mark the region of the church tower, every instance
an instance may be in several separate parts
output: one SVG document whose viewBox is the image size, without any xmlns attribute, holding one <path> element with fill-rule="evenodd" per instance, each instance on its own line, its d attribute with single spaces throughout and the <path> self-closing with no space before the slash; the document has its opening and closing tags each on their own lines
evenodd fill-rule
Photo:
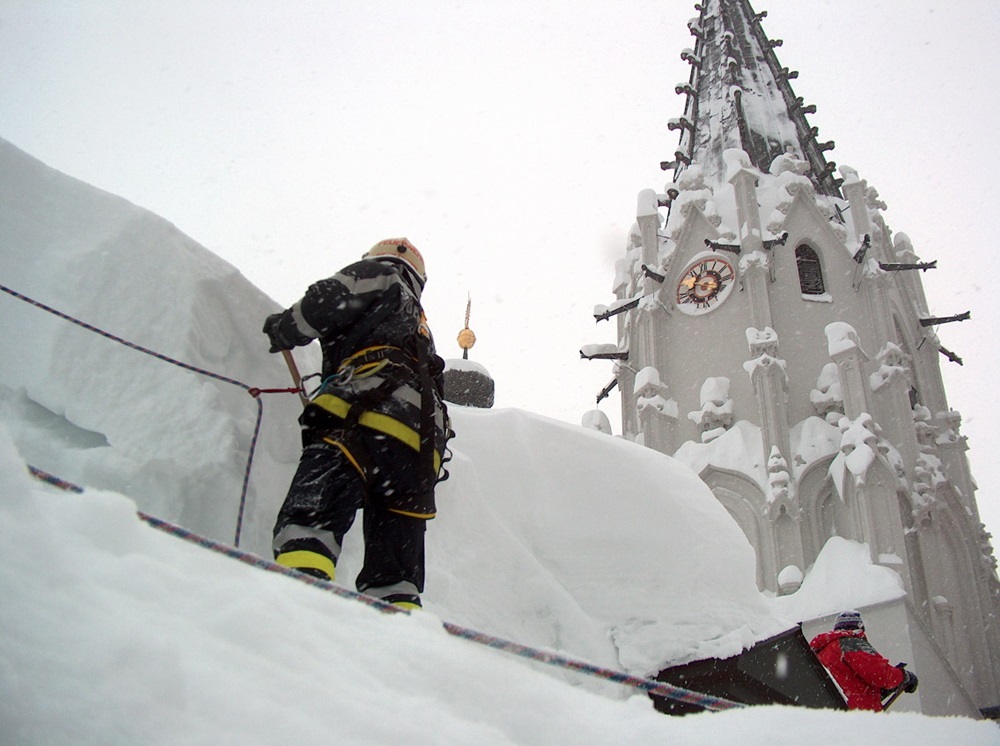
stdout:
<svg viewBox="0 0 1000 746">
<path fill-rule="evenodd" d="M 822 141 L 807 117 L 816 110 L 794 94 L 791 82 L 798 74 L 781 65 L 761 23 L 767 13 L 755 13 L 747 0 L 702 0 L 688 25 L 696 42 L 680 56 L 690 64 L 690 78 L 675 88 L 684 99 L 683 115 L 667 125 L 680 136 L 673 159 L 660 165 L 674 175 L 661 193 L 646 189 L 638 194 L 637 216 L 614 280 L 614 303 L 594 309 L 599 322 L 617 324 L 618 345 L 595 345 L 582 356 L 615 360 L 615 385 L 621 394 L 623 436 L 686 462 L 702 477 L 743 530 L 756 551 L 759 588 L 778 595 L 793 593 L 831 536 L 866 544 L 872 562 L 897 571 L 907 594 L 891 623 L 903 638 L 914 670 L 921 671 L 921 709 L 928 714 L 959 712 L 933 700 L 957 687 L 973 706 L 988 713 L 1000 703 L 1000 591 L 992 549 L 979 517 L 958 414 L 948 408 L 940 371 L 941 360 L 961 361 L 938 340 L 937 325 L 968 317 L 930 318 L 919 275 L 935 262 L 920 262 L 908 238 L 887 228 L 878 194 L 857 171 L 827 159 L 835 143 Z"/>
</svg>

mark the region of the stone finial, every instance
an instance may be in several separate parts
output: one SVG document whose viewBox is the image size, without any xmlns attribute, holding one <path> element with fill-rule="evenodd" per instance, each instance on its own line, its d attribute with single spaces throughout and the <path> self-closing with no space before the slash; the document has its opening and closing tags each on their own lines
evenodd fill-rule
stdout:
<svg viewBox="0 0 1000 746">
<path fill-rule="evenodd" d="M 471 296 L 467 302 L 465 318 L 465 327 L 459 332 L 457 340 L 463 352 L 463 360 L 448 360 L 443 374 L 444 380 L 444 396 L 446 401 L 456 404 L 481 408 L 489 408 L 494 405 L 495 383 L 486 368 L 479 364 L 468 361 L 468 350 L 472 348 L 476 341 L 476 336 L 469 327 L 471 311 Z"/>
<path fill-rule="evenodd" d="M 471 311 L 471 296 L 468 296 L 465 318 L 465 327 L 459 333 L 457 339 L 460 347 L 463 351 L 463 359 L 468 359 L 468 350 L 472 348 L 476 341 L 476 336 L 469 327 Z"/>
<path fill-rule="evenodd" d="M 688 418 L 697 425 L 701 433 L 702 442 L 709 442 L 723 433 L 733 425 L 733 402 L 729 394 L 730 380 L 725 377 L 708 377 L 703 384 L 700 392 L 701 406 L 699 410 L 688 413 Z"/>
</svg>

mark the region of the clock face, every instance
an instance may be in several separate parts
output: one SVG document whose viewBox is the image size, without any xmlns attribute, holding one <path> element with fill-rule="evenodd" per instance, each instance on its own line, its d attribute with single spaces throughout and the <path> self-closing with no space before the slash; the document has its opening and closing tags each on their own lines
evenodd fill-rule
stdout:
<svg viewBox="0 0 1000 746">
<path fill-rule="evenodd" d="M 677 283 L 676 302 L 679 308 L 687 313 L 701 313 L 715 308 L 727 297 L 735 282 L 735 271 L 731 263 L 722 257 L 708 256 L 697 261 L 688 268 Z"/>
</svg>

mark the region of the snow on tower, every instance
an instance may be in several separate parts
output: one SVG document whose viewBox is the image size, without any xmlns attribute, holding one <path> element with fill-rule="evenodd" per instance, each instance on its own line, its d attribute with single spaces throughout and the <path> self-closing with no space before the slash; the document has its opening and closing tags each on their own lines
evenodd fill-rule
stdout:
<svg viewBox="0 0 1000 746">
<path fill-rule="evenodd" d="M 660 164 L 674 175 L 660 193 L 646 188 L 639 193 L 637 216 L 614 282 L 615 301 L 595 309 L 595 319 L 617 323 L 618 344 L 581 351 L 582 357 L 614 360 L 616 378 L 601 395 L 618 386 L 622 401 L 622 435 L 689 463 L 738 522 L 757 553 L 759 586 L 774 595 L 797 591 L 799 570 L 812 567 L 832 536 L 865 545 L 872 562 L 898 573 L 906 599 L 866 614 L 893 635 L 901 658 L 922 674 L 917 706 L 927 713 L 971 713 L 1000 704 L 1000 590 L 992 550 L 979 521 L 958 413 L 949 409 L 940 373 L 940 359 L 959 360 L 941 345 L 935 327 L 969 315 L 930 319 L 918 271 L 935 265 L 919 261 L 908 238 L 898 233 L 895 242 L 882 214 L 886 205 L 855 169 L 827 160 L 833 141 L 822 142 L 808 118 L 816 109 L 795 95 L 790 82 L 798 74 L 781 65 L 759 14 L 744 0 L 703 0 L 688 25 L 696 43 L 680 53 L 692 72 L 675 90 L 684 97 L 683 114 L 667 124 L 680 138 L 673 159 Z"/>
</svg>

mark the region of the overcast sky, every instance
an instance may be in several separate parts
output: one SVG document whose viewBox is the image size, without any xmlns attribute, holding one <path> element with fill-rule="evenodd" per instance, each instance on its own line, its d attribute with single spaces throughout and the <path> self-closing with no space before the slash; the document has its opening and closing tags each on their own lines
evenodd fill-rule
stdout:
<svg viewBox="0 0 1000 746">
<path fill-rule="evenodd" d="M 662 189 L 668 176 L 658 168 L 678 144 L 666 121 L 683 110 L 673 86 L 689 76 L 679 51 L 695 45 L 685 23 L 697 14 L 691 2 L 639 0 L 444 0 L 357 2 L 169 0 L 0 0 L 0 136 L 51 166 L 158 213 L 230 263 L 275 300 L 290 305 L 313 280 L 329 275 L 384 237 L 406 235 L 424 252 L 430 279 L 424 301 L 443 356 L 460 357 L 456 339 L 471 294 L 471 327 L 480 339 L 471 353 L 497 380 L 497 402 L 577 423 L 612 376 L 610 363 L 578 359 L 581 344 L 614 341 L 610 323 L 594 324 L 592 307 L 612 301 L 613 261 L 622 255 L 640 188 Z M 776 0 L 756 3 L 783 64 L 800 72 L 794 91 L 819 110 L 808 118 L 837 147 L 827 157 L 852 167 L 881 192 L 890 228 L 908 234 L 922 260 L 939 260 L 939 270 L 922 274 L 932 313 L 941 316 L 972 310 L 972 321 L 939 327 L 941 342 L 965 359 L 964 367 L 941 360 L 951 406 L 963 413 L 981 509 L 991 530 L 1000 537 L 999 398 L 993 372 L 1000 369 L 996 332 L 1000 311 L 994 287 L 998 214 L 997 96 L 1000 5 L 996 0 Z M 615 402 L 604 403 L 617 433 L 620 429 Z"/>
</svg>

